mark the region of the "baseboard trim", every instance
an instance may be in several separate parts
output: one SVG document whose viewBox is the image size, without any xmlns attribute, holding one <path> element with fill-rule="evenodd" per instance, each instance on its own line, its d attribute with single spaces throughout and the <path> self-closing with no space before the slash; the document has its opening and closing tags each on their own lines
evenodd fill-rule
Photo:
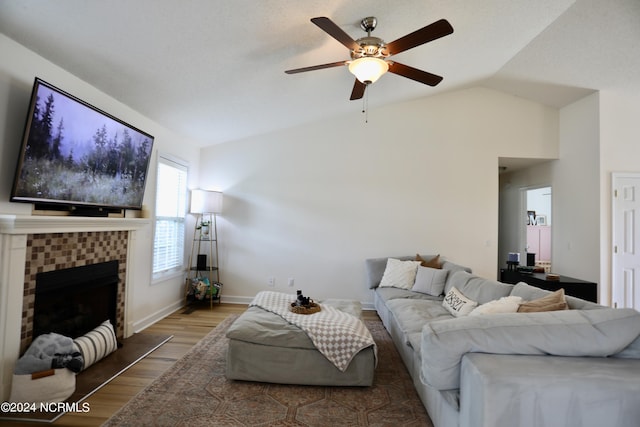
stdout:
<svg viewBox="0 0 640 427">
<path fill-rule="evenodd" d="M 131 328 L 128 330 L 133 330 L 133 333 L 138 333 L 161 320 L 179 309 L 184 306 L 184 299 L 180 299 L 182 300 L 177 301 L 172 304 L 161 309 L 142 319 L 135 322 L 130 323 Z"/>
<path fill-rule="evenodd" d="M 232 296 L 224 296 L 224 294 L 221 298 L 221 302 L 223 303 L 248 305 L 249 304 L 253 301 L 254 297 Z"/>
</svg>

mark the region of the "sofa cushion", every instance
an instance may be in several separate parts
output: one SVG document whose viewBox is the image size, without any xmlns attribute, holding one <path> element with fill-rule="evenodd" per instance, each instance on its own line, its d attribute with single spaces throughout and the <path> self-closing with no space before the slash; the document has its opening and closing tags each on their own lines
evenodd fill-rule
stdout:
<svg viewBox="0 0 640 427">
<path fill-rule="evenodd" d="M 456 287 L 459 291 L 467 297 L 482 304 L 510 295 L 513 289 L 513 285 L 483 278 L 464 271 L 456 271 L 450 275 L 446 282 L 444 291 L 446 295 L 452 287 Z"/>
<path fill-rule="evenodd" d="M 640 335 L 630 345 L 620 352 L 613 355 L 612 357 L 623 358 L 640 359 Z"/>
<path fill-rule="evenodd" d="M 297 326 L 290 323 L 280 316 L 256 306 L 250 306 L 242 315 L 237 318 L 227 331 L 227 338 L 240 341 L 268 346 L 288 348 L 311 349 L 316 349 L 310 338 Z"/>
<path fill-rule="evenodd" d="M 397 299 L 416 299 L 421 300 L 442 301 L 442 296 L 434 296 L 409 290 L 390 287 L 384 287 L 382 288 L 378 287 L 375 291 L 378 296 L 385 302 L 390 300 Z"/>
<path fill-rule="evenodd" d="M 395 287 L 403 289 L 411 289 L 415 281 L 418 266 L 420 265 L 420 261 L 403 261 L 393 258 L 389 258 L 379 286 L 382 287 Z"/>
<path fill-rule="evenodd" d="M 460 372 L 460 362 L 464 354 L 472 352 L 503 354 L 510 354 L 606 357 L 620 352 L 640 335 L 640 313 L 632 309 L 609 309 L 599 310 L 568 310 L 539 313 L 515 313 L 468 317 L 435 321 L 425 324 L 421 342 L 422 362 L 421 377 L 424 382 L 440 390 L 459 388 Z"/>
<path fill-rule="evenodd" d="M 456 317 L 460 317 L 468 315 L 478 304 L 477 302 L 472 300 L 468 298 L 459 291 L 453 286 L 444 298 L 442 305 L 449 312 Z"/>
<path fill-rule="evenodd" d="M 541 312 L 563 310 L 567 310 L 568 306 L 565 297 L 564 289 L 560 289 L 541 298 L 540 298 L 522 303 L 517 310 L 519 312 Z"/>
<path fill-rule="evenodd" d="M 497 355 L 473 353 L 463 357 L 460 393 L 462 397 L 458 426 L 524 427 L 557 426 L 601 427 L 605 426 L 630 427 L 638 426 L 640 418 L 640 395 L 637 391 L 640 383 L 640 361 L 626 360 L 613 360 L 609 358 L 508 355 Z"/>
<path fill-rule="evenodd" d="M 423 293 L 434 296 L 438 296 L 442 295 L 444 288 L 446 279 L 448 274 L 447 270 L 438 269 L 429 267 L 419 266 L 417 270 L 416 276 L 412 291 Z"/>
<path fill-rule="evenodd" d="M 507 296 L 481 305 L 477 307 L 468 314 L 471 316 L 483 315 L 487 314 L 510 313 L 516 313 L 518 310 L 522 302 L 522 298 L 517 296 Z"/>
<path fill-rule="evenodd" d="M 395 299 L 387 302 L 387 306 L 392 313 L 399 328 L 404 335 L 403 342 L 408 345 L 410 344 L 409 335 L 413 333 L 420 334 L 425 324 L 435 320 L 452 318 L 449 313 L 441 304 L 426 300 L 417 300 Z M 419 350 L 419 345 L 414 349 Z"/>
</svg>

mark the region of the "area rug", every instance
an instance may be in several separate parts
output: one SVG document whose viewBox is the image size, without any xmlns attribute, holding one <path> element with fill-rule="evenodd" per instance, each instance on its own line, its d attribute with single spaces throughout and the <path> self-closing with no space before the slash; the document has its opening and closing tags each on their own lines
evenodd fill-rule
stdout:
<svg viewBox="0 0 640 427">
<path fill-rule="evenodd" d="M 161 376 L 135 397 L 102 426 L 118 426 L 362 426 L 409 426 L 434 427 L 415 390 L 411 380 L 391 339 L 380 321 L 365 321 L 378 346 L 378 361 L 374 383 L 371 387 L 296 386 L 227 380 L 225 376 L 226 355 L 228 344 L 225 332 L 238 315 L 230 315 Z"/>
</svg>

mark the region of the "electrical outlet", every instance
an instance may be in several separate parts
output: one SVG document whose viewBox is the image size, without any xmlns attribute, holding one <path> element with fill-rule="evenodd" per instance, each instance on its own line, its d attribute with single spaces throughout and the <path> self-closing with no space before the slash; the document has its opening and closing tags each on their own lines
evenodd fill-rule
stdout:
<svg viewBox="0 0 640 427">
<path fill-rule="evenodd" d="M 294 287 L 294 278 L 288 278 L 288 286 L 290 287 Z"/>
<path fill-rule="evenodd" d="M 275 287 L 275 277 L 269 277 L 268 280 L 267 285 L 268 283 L 268 287 Z"/>
</svg>

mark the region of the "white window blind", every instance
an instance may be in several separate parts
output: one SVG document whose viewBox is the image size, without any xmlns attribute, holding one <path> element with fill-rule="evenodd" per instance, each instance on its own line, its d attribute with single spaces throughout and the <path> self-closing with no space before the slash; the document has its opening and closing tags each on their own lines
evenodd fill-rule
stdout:
<svg viewBox="0 0 640 427">
<path fill-rule="evenodd" d="M 153 260 L 153 275 L 157 275 L 182 269 L 184 262 L 185 223 L 187 195 L 187 166 L 165 157 L 159 156 L 157 175 L 154 245 Z"/>
</svg>

